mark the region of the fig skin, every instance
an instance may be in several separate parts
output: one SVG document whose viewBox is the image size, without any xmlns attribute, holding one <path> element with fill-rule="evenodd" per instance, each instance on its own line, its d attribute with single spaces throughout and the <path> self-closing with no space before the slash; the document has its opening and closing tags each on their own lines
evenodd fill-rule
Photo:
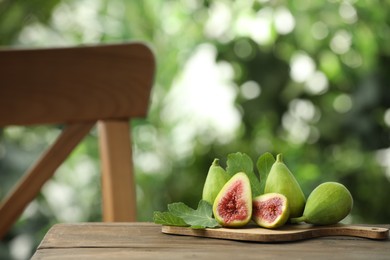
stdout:
<svg viewBox="0 0 390 260">
<path fill-rule="evenodd" d="M 212 205 L 213 205 L 215 199 L 219 192 L 225 184 L 229 179 L 230 177 L 228 173 L 219 165 L 219 159 L 216 158 L 211 165 L 208 171 L 208 172 L 204 185 L 202 195 L 202 199 L 208 202 Z"/>
<path fill-rule="evenodd" d="M 220 225 L 224 227 L 240 227 L 244 226 L 250 222 L 252 214 L 252 194 L 249 179 L 245 173 L 239 172 L 234 175 L 223 187 L 218 194 L 213 204 L 213 213 L 215 218 Z"/>
<path fill-rule="evenodd" d="M 330 225 L 335 224 L 342 220 L 349 214 L 352 209 L 353 205 L 353 199 L 351 194 L 347 188 L 343 185 L 339 183 L 335 182 L 325 182 L 316 187 L 311 193 L 308 198 L 302 217 L 291 219 L 291 222 L 294 223 L 304 222 L 316 225 Z"/>
<path fill-rule="evenodd" d="M 278 228 L 284 225 L 287 221 L 289 219 L 290 211 L 288 200 L 284 195 L 277 193 L 268 193 L 255 197 L 253 200 L 253 207 L 252 218 L 256 224 L 262 227 L 267 228 L 273 229 Z M 268 217 L 275 218 L 271 222 L 264 218 L 265 213 Z M 270 204 L 267 206 L 266 204 Z"/>
<path fill-rule="evenodd" d="M 282 154 L 278 154 L 275 162 L 272 166 L 267 178 L 264 190 L 264 193 L 278 193 L 282 194 L 287 197 L 290 208 L 290 218 L 302 216 L 303 211 L 305 206 L 306 200 L 305 196 L 299 184 L 292 173 L 288 168 L 283 162 L 282 158 Z"/>
</svg>

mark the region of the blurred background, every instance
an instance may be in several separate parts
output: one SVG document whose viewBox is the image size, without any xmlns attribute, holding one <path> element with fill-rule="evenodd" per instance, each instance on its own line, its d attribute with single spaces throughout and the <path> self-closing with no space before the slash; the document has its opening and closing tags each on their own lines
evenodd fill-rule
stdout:
<svg viewBox="0 0 390 260">
<path fill-rule="evenodd" d="M 157 55 L 157 72 L 148 118 L 133 121 L 134 158 L 137 184 L 138 221 L 152 221 L 153 210 L 166 210 L 167 203 L 181 201 L 195 208 L 201 196 L 202 186 L 212 160 L 218 157 L 225 168 L 227 154 L 239 151 L 246 153 L 255 161 L 263 152 L 283 153 L 285 162 L 298 180 L 306 196 L 321 182 L 338 181 L 347 186 L 354 198 L 354 209 L 344 223 L 389 223 L 390 177 L 390 30 L 389 1 L 371 0 L 342 0 L 313 1 L 253 0 L 241 1 L 219 0 L 145 0 L 141 1 L 109 0 L 0 0 L 0 47 L 47 47 L 120 42 L 138 40 L 149 42 Z M 95 128 L 45 186 L 37 199 L 30 204 L 16 224 L 0 244 L 0 259 L 28 259 L 52 224 L 60 222 L 101 221 L 100 172 L 98 147 Z M 58 135 L 60 128 L 55 126 L 39 127 L 10 127 L 0 130 L 0 196 L 2 199 L 22 173 Z"/>
</svg>

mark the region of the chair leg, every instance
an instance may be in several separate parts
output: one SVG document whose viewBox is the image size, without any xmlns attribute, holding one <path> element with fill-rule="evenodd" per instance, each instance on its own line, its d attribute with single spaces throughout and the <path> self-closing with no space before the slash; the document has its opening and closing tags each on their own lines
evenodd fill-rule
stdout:
<svg viewBox="0 0 390 260">
<path fill-rule="evenodd" d="M 73 124 L 66 127 L 57 139 L 52 145 L 28 171 L 4 200 L 0 206 L 0 214 L 1 218 L 0 225 L 0 239 L 2 238 L 13 224 L 23 212 L 25 208 L 38 194 L 44 184 L 52 177 L 56 170 L 83 138 L 88 134 L 95 123 L 87 123 Z"/>
<path fill-rule="evenodd" d="M 132 156 L 129 121 L 127 120 L 106 120 L 98 122 L 98 127 L 102 169 L 102 186 L 103 220 L 107 222 L 121 222 L 136 221 L 136 196 L 133 172 Z"/>
</svg>

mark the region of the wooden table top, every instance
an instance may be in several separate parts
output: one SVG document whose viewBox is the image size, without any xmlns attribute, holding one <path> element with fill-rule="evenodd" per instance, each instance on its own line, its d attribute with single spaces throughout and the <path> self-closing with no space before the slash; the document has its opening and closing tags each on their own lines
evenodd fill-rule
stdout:
<svg viewBox="0 0 390 260">
<path fill-rule="evenodd" d="M 141 222 L 133 223 L 90 223 L 68 224 L 56 224 L 48 232 L 37 249 L 32 259 L 130 259 L 185 259 L 189 258 L 198 259 L 310 259 L 390 259 L 390 239 L 382 240 L 375 240 L 352 237 L 339 236 L 316 238 L 294 242 L 272 243 L 247 242 L 219 239 L 165 234 L 161 233 L 161 225 Z M 389 229 L 390 225 L 379 225 Z"/>
</svg>

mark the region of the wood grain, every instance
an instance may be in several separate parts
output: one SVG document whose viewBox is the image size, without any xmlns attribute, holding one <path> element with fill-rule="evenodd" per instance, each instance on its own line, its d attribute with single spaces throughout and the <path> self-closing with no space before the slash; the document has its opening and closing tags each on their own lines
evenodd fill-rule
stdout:
<svg viewBox="0 0 390 260">
<path fill-rule="evenodd" d="M 302 240 L 307 239 L 326 236 L 350 236 L 382 240 L 388 238 L 389 234 L 389 229 L 385 228 L 381 228 L 364 226 L 339 225 L 327 226 L 314 226 L 306 224 L 300 224 L 298 225 L 287 225 L 279 229 L 268 229 L 257 227 L 243 228 L 231 229 L 233 228 L 199 229 L 194 229 L 186 227 L 162 226 L 162 232 L 168 234 L 195 236 L 213 238 L 259 242 L 282 242 Z"/>
<path fill-rule="evenodd" d="M 54 225 L 48 232 L 32 258 L 33 260 L 42 259 L 163 259 L 262 259 L 344 259 L 389 259 L 390 245 L 390 240 L 376 240 L 342 236 L 322 237 L 302 241 L 264 243 L 199 237 L 178 235 L 169 235 L 161 232 L 161 225 L 140 222 L 136 223 L 94 223 L 60 224 Z M 389 224 L 375 226 L 379 228 L 390 228 Z"/>
<path fill-rule="evenodd" d="M 153 53 L 145 44 L 129 43 L 129 44 L 43 49 L 13 50 L 0 50 L 0 126 L 13 125 L 54 124 L 68 122 L 93 121 L 100 119 L 125 118 L 141 117 L 146 116 L 155 68 Z"/>
<path fill-rule="evenodd" d="M 102 169 L 102 181 L 103 215 L 104 221 L 108 222 L 119 221 L 136 221 L 136 201 L 135 182 L 133 174 L 132 152 L 131 145 L 129 124 L 128 120 L 106 120 L 104 121 L 99 121 L 98 125 L 100 150 Z"/>
</svg>

